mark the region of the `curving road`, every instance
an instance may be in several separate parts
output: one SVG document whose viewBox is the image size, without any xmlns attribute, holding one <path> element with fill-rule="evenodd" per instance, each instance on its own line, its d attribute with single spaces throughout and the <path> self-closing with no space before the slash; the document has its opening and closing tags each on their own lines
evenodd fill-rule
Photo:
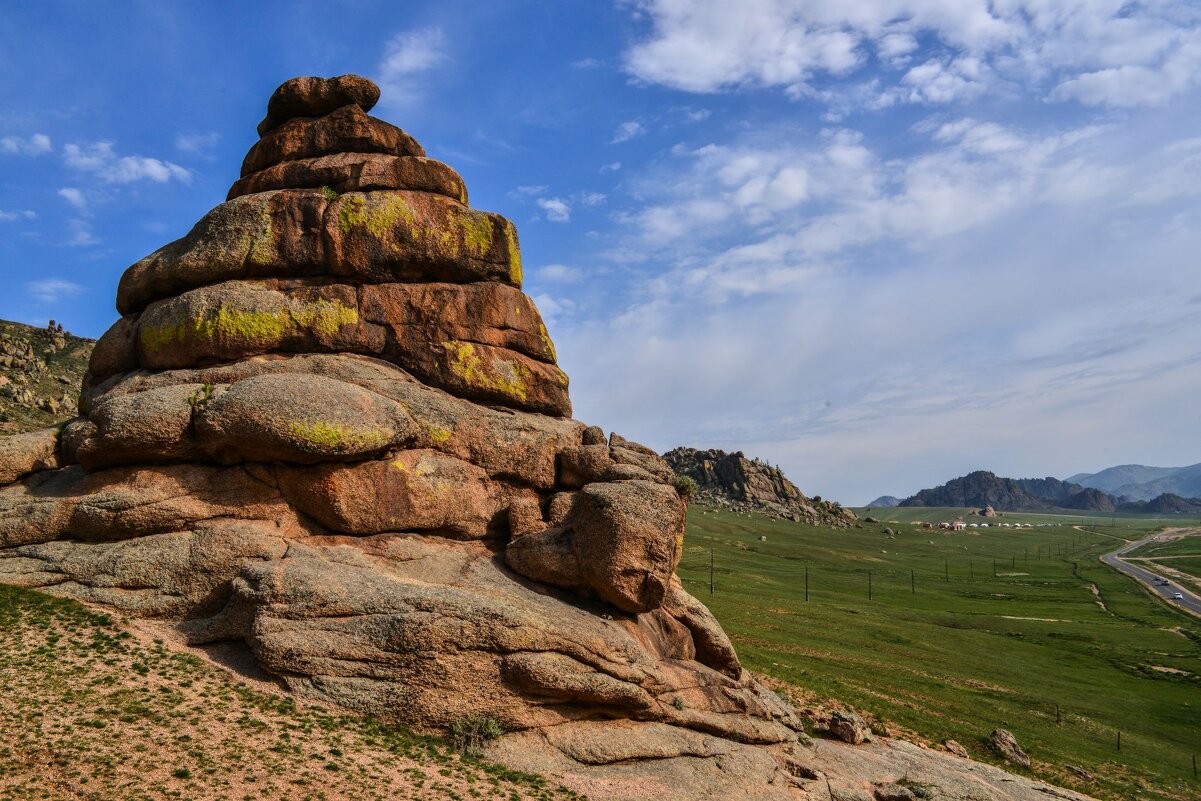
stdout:
<svg viewBox="0 0 1201 801">
<path fill-rule="evenodd" d="M 1137 580 L 1156 596 L 1173 606 L 1201 617 L 1201 597 L 1189 589 L 1173 581 L 1166 587 L 1158 583 L 1163 577 L 1130 563 L 1122 558 L 1127 553 L 1161 536 L 1162 532 L 1125 544 L 1116 550 L 1099 557 L 1103 563 Z M 1177 593 L 1183 594 L 1183 600 L 1172 598 Z"/>
</svg>

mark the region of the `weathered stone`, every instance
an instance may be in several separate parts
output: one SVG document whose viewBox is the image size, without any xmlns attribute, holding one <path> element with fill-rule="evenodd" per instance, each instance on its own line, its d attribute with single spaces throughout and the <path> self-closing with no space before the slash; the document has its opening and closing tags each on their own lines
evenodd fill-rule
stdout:
<svg viewBox="0 0 1201 801">
<path fill-rule="evenodd" d="M 59 467 L 59 428 L 50 428 L 0 438 L 0 484 L 9 484 L 29 474 Z"/>
<path fill-rule="evenodd" d="M 413 442 L 417 434 L 417 425 L 407 411 L 397 402 L 355 385 L 328 377 L 284 375 L 261 375 L 232 384 L 224 392 L 217 392 L 196 412 L 195 429 L 206 450 L 219 461 L 231 463 L 242 461 L 334 462 L 369 457 L 394 446 Z"/>
<path fill-rule="evenodd" d="M 837 711 L 833 712 L 827 725 L 832 734 L 844 742 L 855 745 L 871 741 L 872 735 L 869 725 L 859 715 L 847 712 Z"/>
<path fill-rule="evenodd" d="M 290 120 L 266 135 L 252 146 L 242 162 L 242 178 L 280 164 L 325 156 L 344 154 L 371 154 L 375 155 L 425 157 L 425 152 L 414 138 L 395 126 L 368 116 L 359 106 L 347 105 L 320 116 L 308 116 Z"/>
<path fill-rule="evenodd" d="M 93 380 L 101 381 L 114 374 L 127 372 L 138 368 L 136 346 L 137 318 L 127 316 L 119 319 L 103 334 L 97 342 L 90 357 L 88 370 Z"/>
<path fill-rule="evenodd" d="M 343 194 L 330 204 L 324 230 L 331 273 L 369 282 L 450 281 L 497 280 L 521 287 L 521 261 L 515 226 L 500 215 L 474 210 L 441 195 L 403 190 Z"/>
<path fill-rule="evenodd" d="M 172 296 L 188 290 L 226 280 L 284 275 L 297 276 L 322 274 L 325 270 L 322 222 L 329 201 L 319 191 L 290 190 L 255 194 L 233 199 L 214 208 L 184 237 L 169 244 L 129 267 L 121 277 L 117 294 L 117 308 L 123 315 L 139 312 L 152 301 Z"/>
<path fill-rule="evenodd" d="M 997 729 L 990 734 L 990 742 L 996 751 L 1008 762 L 1028 769 L 1031 764 L 1030 756 L 1021 748 L 1013 734 L 1007 730 Z"/>
<path fill-rule="evenodd" d="M 280 85 L 269 98 L 267 116 L 258 126 L 260 136 L 289 120 L 298 117 L 312 117 L 327 114 L 341 107 L 353 105 L 365 112 L 374 107 L 380 96 L 379 87 L 370 80 L 357 75 L 349 74 L 331 78 L 309 77 L 293 78 Z"/>
<path fill-rule="evenodd" d="M 902 785 L 891 783 L 884 783 L 876 786 L 873 791 L 873 796 L 876 801 L 913 801 L 916 797 L 910 789 Z"/>
<path fill-rule="evenodd" d="M 296 517 L 275 489 L 241 468 L 213 468 L 190 465 L 170 465 L 149 467 L 125 467 L 89 473 L 77 466 L 34 474 L 17 483 L 0 489 L 0 548 L 69 539 L 90 542 L 124 539 L 160 533 L 189 530 L 199 522 L 219 518 L 268 520 L 295 526 Z"/>
<path fill-rule="evenodd" d="M 180 384 L 132 394 L 107 397 L 94 405 L 88 417 L 94 429 L 74 445 L 73 460 L 90 471 L 116 465 L 181 460 L 195 456 L 192 428 L 193 412 L 206 393 L 202 384 Z"/>
<path fill-rule="evenodd" d="M 231 361 L 266 353 L 295 351 L 380 353 L 384 349 L 386 330 L 364 322 L 359 315 L 357 289 L 346 285 L 299 286 L 283 292 L 258 282 L 227 281 L 152 303 L 139 318 L 137 337 L 139 364 L 150 369 L 169 369 L 222 361 Z"/>
<path fill-rule="evenodd" d="M 396 156 L 368 153 L 337 153 L 329 155 L 280 163 L 247 175 L 235 183 L 228 194 L 227 199 L 253 193 L 283 189 L 320 189 L 327 194 L 403 189 L 439 194 L 467 204 L 466 187 L 457 172 L 441 162 L 414 156 Z"/>
<path fill-rule="evenodd" d="M 496 484 L 477 466 L 431 450 L 400 451 L 388 460 L 357 463 L 353 465 L 319 465 L 314 467 L 281 469 L 278 475 L 281 489 L 292 504 L 331 530 L 351 534 L 372 534 L 390 531 L 423 531 L 461 539 L 475 539 L 508 533 L 508 509 L 514 497 L 533 500 L 536 496 Z"/>
<path fill-rule="evenodd" d="M 620 483 L 595 483 L 585 486 L 575 498 L 563 528 L 527 535 L 509 545 L 505 558 L 513 569 L 530 578 L 559 586 L 589 589 L 619 608 L 629 612 L 645 612 L 662 606 L 680 555 L 679 544 L 683 533 L 684 505 L 669 487 L 644 481 Z"/>
<path fill-rule="evenodd" d="M 969 755 L 966 749 L 958 742 L 952 739 L 944 740 L 943 747 L 950 753 L 961 758 L 969 758 Z"/>
</svg>

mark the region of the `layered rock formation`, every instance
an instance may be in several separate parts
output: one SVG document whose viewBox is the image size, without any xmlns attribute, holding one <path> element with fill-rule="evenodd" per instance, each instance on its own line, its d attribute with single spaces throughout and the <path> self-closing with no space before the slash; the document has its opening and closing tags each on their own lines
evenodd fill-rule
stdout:
<svg viewBox="0 0 1201 801">
<path fill-rule="evenodd" d="M 808 498 L 780 470 L 757 459 L 747 459 L 741 451 L 730 453 L 717 449 L 701 450 L 685 447 L 678 447 L 664 454 L 664 458 L 676 473 L 692 479 L 697 485 L 695 500 L 701 504 L 731 508 L 737 511 L 752 511 L 778 518 L 818 525 L 846 527 L 854 524 L 856 517 L 852 511 L 820 498 Z"/>
<path fill-rule="evenodd" d="M 568 383 L 534 303 L 524 294 L 516 229 L 504 217 L 470 208 L 462 179 L 403 131 L 367 114 L 380 92 L 365 78 L 298 78 L 278 88 L 230 195 L 183 236 L 126 269 L 116 301 L 122 316 L 97 343 L 79 397 L 80 416 L 62 427 L 0 441 L 0 565 L 0 579 L 112 606 L 128 613 L 179 620 L 194 642 L 243 641 L 263 666 L 296 690 L 433 731 L 485 714 L 583 767 L 620 763 L 634 757 L 707 762 L 757 783 L 744 797 L 787 797 L 787 764 L 766 746 L 792 742 L 799 724 L 791 709 L 749 677 L 715 619 L 673 576 L 682 548 L 686 504 L 671 485 L 672 469 L 650 449 L 571 420 Z M 637 747 L 621 737 L 632 726 Z"/>
</svg>

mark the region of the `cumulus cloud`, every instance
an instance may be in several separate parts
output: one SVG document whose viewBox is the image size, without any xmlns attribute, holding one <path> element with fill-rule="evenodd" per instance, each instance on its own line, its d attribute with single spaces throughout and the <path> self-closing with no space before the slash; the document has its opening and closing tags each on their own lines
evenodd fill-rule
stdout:
<svg viewBox="0 0 1201 801">
<path fill-rule="evenodd" d="M 102 140 L 82 145 L 70 143 L 64 147 L 64 162 L 67 167 L 84 172 L 92 173 L 105 183 L 130 183 L 142 181 L 164 183 L 174 180 L 186 183 L 190 181 L 192 176 L 189 170 L 171 162 L 139 155 L 122 156 L 115 151 L 113 142 Z"/>
<path fill-rule="evenodd" d="M 0 153 L 36 156 L 51 152 L 52 144 L 49 136 L 41 133 L 36 133 L 28 137 L 12 136 L 0 137 Z"/>
<path fill-rule="evenodd" d="M 1162 104 L 1201 83 L 1201 10 L 1171 2 L 1121 3 L 1104 0 L 1053 0 L 998 3 L 987 0 L 753 0 L 735 4 L 714 0 L 641 0 L 634 5 L 651 22 L 648 34 L 625 54 L 625 69 L 639 80 L 694 92 L 717 92 L 744 86 L 783 87 L 796 97 L 820 94 L 813 85 L 850 76 L 868 66 L 873 52 L 886 68 L 883 102 L 947 103 L 980 94 L 987 87 L 1021 85 L 1034 94 L 1095 105 L 1120 106 Z M 940 56 L 900 73 L 923 37 L 938 42 Z"/>
<path fill-rule="evenodd" d="M 620 124 L 617 128 L 612 139 L 610 140 L 610 144 L 616 144 L 625 142 L 641 136 L 647 132 L 645 128 L 639 121 L 628 121 Z"/>
<path fill-rule="evenodd" d="M 560 198 L 553 197 L 551 198 L 538 198 L 536 201 L 537 205 L 544 211 L 548 220 L 552 222 L 556 222 L 565 223 L 570 221 L 571 206 L 568 202 Z"/>
<path fill-rule="evenodd" d="M 76 283 L 61 278 L 50 278 L 26 283 L 26 287 L 33 300 L 42 304 L 52 304 L 78 295 L 84 292 L 84 287 Z"/>
<path fill-rule="evenodd" d="M 382 101 L 389 106 L 400 107 L 412 104 L 422 96 L 427 73 L 448 61 L 448 46 L 444 32 L 440 27 L 430 26 L 401 32 L 393 36 L 387 43 L 380 63 L 377 69 L 378 81 L 382 91 Z"/>
<path fill-rule="evenodd" d="M 595 303 L 564 318 L 555 337 L 580 415 L 664 449 L 683 444 L 743 449 L 783 465 L 806 490 L 857 503 L 883 493 L 904 494 L 982 465 L 1008 473 L 1064 474 L 1121 458 L 1190 458 L 1181 447 L 1135 420 L 1169 420 L 1168 427 L 1186 425 L 1201 352 L 1192 255 L 1201 242 L 1201 138 L 1182 136 L 1154 120 L 1133 126 L 1083 124 L 1044 129 L 942 113 L 887 136 L 838 127 L 801 136 L 786 126 L 741 133 L 732 141 L 682 149 L 629 179 L 631 201 L 619 207 L 620 234 L 606 255 L 632 282 L 581 280 Z M 905 455 L 906 473 L 879 457 L 882 450 Z M 1133 393 L 1145 381 L 1154 389 Z"/>
<path fill-rule="evenodd" d="M 12 222 L 22 220 L 32 220 L 37 218 L 36 212 L 29 210 L 0 210 L 0 222 Z"/>
<path fill-rule="evenodd" d="M 582 273 L 578 268 L 561 264 L 549 264 L 539 269 L 536 274 L 540 278 L 544 280 L 556 282 L 574 282 L 582 279 Z"/>
</svg>

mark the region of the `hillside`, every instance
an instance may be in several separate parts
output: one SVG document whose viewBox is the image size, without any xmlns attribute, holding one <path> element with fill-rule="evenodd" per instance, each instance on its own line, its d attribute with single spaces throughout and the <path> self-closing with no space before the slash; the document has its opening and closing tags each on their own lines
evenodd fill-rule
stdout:
<svg viewBox="0 0 1201 801">
<path fill-rule="evenodd" d="M 753 511 L 780 519 L 840 527 L 852 525 L 856 518 L 852 511 L 818 497 L 808 498 L 779 469 L 757 459 L 747 459 L 741 451 L 730 453 L 717 449 L 703 450 L 680 446 L 662 455 L 675 472 L 696 482 L 698 488 L 693 498 L 695 502 L 744 512 Z"/>
<path fill-rule="evenodd" d="M 1016 479 L 1000 477 L 991 472 L 980 470 L 952 480 L 942 485 L 921 491 L 900 502 L 899 506 L 920 506 L 943 507 L 963 506 L 992 507 L 998 511 L 1043 510 L 1062 508 L 1093 510 L 1108 504 L 1106 511 L 1113 508 L 1113 504 L 1101 494 L 1084 492 L 1086 488 L 1050 477 L 1039 479 Z"/>
<path fill-rule="evenodd" d="M 877 498 L 868 504 L 867 505 L 868 508 L 890 508 L 898 506 L 902 500 L 894 496 L 885 495 Z"/>
<path fill-rule="evenodd" d="M 53 321 L 44 329 L 19 323 L 0 320 L 0 435 L 48 427 L 75 416 L 78 390 L 95 341 L 71 335 Z"/>
<path fill-rule="evenodd" d="M 997 511 L 1031 511 L 1076 510 L 1106 513 L 1119 511 L 1141 513 L 1191 514 L 1201 508 L 1201 498 L 1162 493 L 1145 500 L 1136 500 L 1048 477 L 1044 479 L 1015 479 L 999 477 L 989 471 L 976 471 L 934 488 L 923 490 L 899 503 L 901 507 L 992 507 Z"/>
<path fill-rule="evenodd" d="M 1183 467 L 1157 467 L 1133 464 L 1116 466 L 1091 474 L 1083 473 L 1070 477 L 1067 481 L 1094 488 L 1115 496 L 1137 501 L 1149 501 L 1163 494 L 1175 495 L 1189 498 L 1201 496 L 1201 463 Z"/>
</svg>

